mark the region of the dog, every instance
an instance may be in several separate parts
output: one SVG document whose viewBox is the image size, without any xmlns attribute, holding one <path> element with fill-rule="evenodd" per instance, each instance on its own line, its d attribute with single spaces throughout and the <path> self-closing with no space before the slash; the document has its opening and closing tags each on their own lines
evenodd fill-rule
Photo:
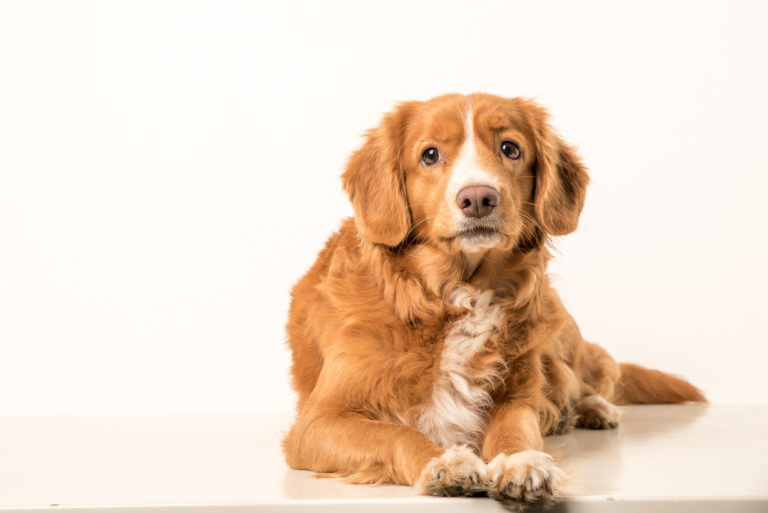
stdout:
<svg viewBox="0 0 768 513">
<path fill-rule="evenodd" d="M 546 507 L 557 501 L 566 474 L 543 448 L 543 437 L 576 428 L 614 429 L 620 420 L 617 404 L 706 401 L 700 390 L 682 379 L 633 364 L 617 364 L 602 347 L 584 340 L 547 278 L 548 240 L 576 230 L 589 178 L 578 154 L 549 126 L 547 111 L 530 100 L 474 94 L 441 96 L 425 102 L 403 102 L 383 118 L 349 160 L 341 179 L 355 212 L 328 241 L 309 272 L 294 286 L 287 327 L 294 387 L 298 395 L 297 419 L 282 443 L 287 464 L 355 483 L 412 485 L 422 494 L 442 496 L 488 495 L 515 509 L 534 504 Z"/>
</svg>

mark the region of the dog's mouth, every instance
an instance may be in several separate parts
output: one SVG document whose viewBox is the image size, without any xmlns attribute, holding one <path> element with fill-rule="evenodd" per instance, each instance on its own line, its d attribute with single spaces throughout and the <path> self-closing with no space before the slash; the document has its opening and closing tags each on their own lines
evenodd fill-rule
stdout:
<svg viewBox="0 0 768 513">
<path fill-rule="evenodd" d="M 490 237 L 497 235 L 499 232 L 497 229 L 489 227 L 484 227 L 474 227 L 460 232 L 455 235 L 454 238 L 469 240 Z"/>
<path fill-rule="evenodd" d="M 455 233 L 447 237 L 441 237 L 441 241 L 446 242 L 457 240 L 464 242 L 478 242 L 487 239 L 491 239 L 496 237 L 501 234 L 500 230 L 492 224 L 483 224 L 481 225 L 477 225 L 462 227 Z"/>
</svg>

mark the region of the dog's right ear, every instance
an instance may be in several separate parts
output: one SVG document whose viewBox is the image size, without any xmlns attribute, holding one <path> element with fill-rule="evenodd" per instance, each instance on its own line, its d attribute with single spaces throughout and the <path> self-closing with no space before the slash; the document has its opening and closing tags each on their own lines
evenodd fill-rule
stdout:
<svg viewBox="0 0 768 513">
<path fill-rule="evenodd" d="M 342 176 L 343 187 L 349 196 L 354 209 L 356 226 L 363 239 L 393 247 L 403 241 L 410 230 L 411 220 L 405 189 L 404 170 L 401 164 L 401 154 L 408 115 L 412 108 L 412 104 L 405 103 L 400 105 L 396 110 L 384 116 L 379 126 L 367 132 L 364 145 L 352 155 Z"/>
</svg>

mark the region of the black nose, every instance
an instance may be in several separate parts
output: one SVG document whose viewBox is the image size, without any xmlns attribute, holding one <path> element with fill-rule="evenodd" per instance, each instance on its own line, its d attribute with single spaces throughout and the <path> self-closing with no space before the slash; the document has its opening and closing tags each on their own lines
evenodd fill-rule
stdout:
<svg viewBox="0 0 768 513">
<path fill-rule="evenodd" d="M 500 200 L 500 196 L 497 190 L 488 186 L 469 186 L 458 192 L 456 199 L 456 204 L 466 217 L 472 217 L 479 218 L 487 216 L 491 213 L 498 204 Z"/>
</svg>

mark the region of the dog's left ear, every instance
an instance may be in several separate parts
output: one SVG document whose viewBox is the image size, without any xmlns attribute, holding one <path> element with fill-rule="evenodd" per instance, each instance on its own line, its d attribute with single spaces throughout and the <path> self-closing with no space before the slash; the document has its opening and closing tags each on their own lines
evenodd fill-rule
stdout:
<svg viewBox="0 0 768 513">
<path fill-rule="evenodd" d="M 342 176 L 343 187 L 348 194 L 354 209 L 356 227 L 364 239 L 392 247 L 396 246 L 405 239 L 411 225 L 411 217 L 406 198 L 404 172 L 401 162 L 401 155 L 407 116 L 410 109 L 410 104 L 402 104 L 394 111 L 384 116 L 379 126 L 369 131 L 364 145 L 352 155 Z"/>
<path fill-rule="evenodd" d="M 561 139 L 547 123 L 547 113 L 541 107 L 531 106 L 534 111 L 534 128 L 537 150 L 536 181 L 534 199 L 534 211 L 539 224 L 549 235 L 564 235 L 575 231 L 583 207 L 589 178 L 585 168 L 575 150 Z"/>
</svg>

